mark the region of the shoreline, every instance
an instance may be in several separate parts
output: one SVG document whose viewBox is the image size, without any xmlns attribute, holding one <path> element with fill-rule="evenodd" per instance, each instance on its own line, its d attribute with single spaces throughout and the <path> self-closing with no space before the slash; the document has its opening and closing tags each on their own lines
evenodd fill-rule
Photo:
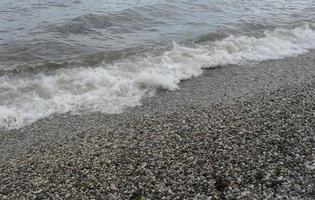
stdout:
<svg viewBox="0 0 315 200">
<path fill-rule="evenodd" d="M 204 70 L 202 75 L 188 80 L 182 81 L 178 90 L 172 91 L 160 90 L 152 97 L 142 99 L 141 105 L 133 108 L 126 108 L 125 112 L 119 114 L 89 113 L 80 115 L 62 114 L 57 114 L 37 121 L 20 129 L 4 130 L 0 130 L 0 161 L 17 156 L 22 155 L 34 146 L 50 144 L 67 137 L 70 137 L 90 128 L 94 125 L 117 127 L 117 121 L 127 117 L 134 117 L 146 115 L 152 116 L 157 115 L 163 115 L 166 113 L 173 112 L 179 106 L 208 105 L 217 102 L 232 102 L 238 98 L 245 99 L 261 92 L 268 92 L 276 90 L 281 87 L 287 85 L 294 85 L 308 82 L 315 79 L 315 71 L 313 66 L 315 62 L 315 49 L 308 53 L 292 57 L 276 60 L 270 60 L 242 65 L 231 65 Z"/>
<path fill-rule="evenodd" d="M 31 197 L 71 198 L 81 198 L 87 193 L 85 197 L 120 199 L 145 197 L 151 199 L 162 198 L 171 199 L 194 198 L 205 199 L 210 196 L 216 199 L 246 198 L 271 199 L 286 197 L 310 199 L 315 193 L 314 157 L 314 128 L 315 68 L 315 51 L 303 55 L 277 60 L 265 61 L 243 65 L 229 66 L 206 70 L 201 76 L 182 82 L 178 91 L 159 91 L 154 97 L 143 99 L 142 106 L 128 109 L 125 113 L 112 115 L 97 113 L 76 116 L 62 115 L 41 120 L 18 130 L 0 131 L 0 160 L 3 164 L 0 168 L 0 178 L 1 182 L 0 195 L 10 198 Z M 56 180 L 50 180 L 51 176 L 56 176 Z"/>
</svg>

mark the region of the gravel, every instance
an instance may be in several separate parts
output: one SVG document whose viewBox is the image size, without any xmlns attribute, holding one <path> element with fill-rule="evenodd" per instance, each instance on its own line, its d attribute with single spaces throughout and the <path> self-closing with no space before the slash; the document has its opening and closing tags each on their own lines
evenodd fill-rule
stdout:
<svg viewBox="0 0 315 200">
<path fill-rule="evenodd" d="M 0 199 L 167 199 L 315 199 L 315 98 L 314 59 L 314 53 L 299 57 L 250 65 L 257 67 L 247 70 L 253 73 L 262 70 L 261 66 L 274 65 L 273 72 L 288 62 L 303 63 L 297 70 L 289 66 L 287 74 L 282 71 L 268 79 L 266 75 L 256 73 L 257 79 L 239 81 L 233 85 L 226 83 L 221 87 L 227 90 L 213 94 L 209 91 L 217 91 L 221 88 L 208 85 L 220 83 L 208 82 L 214 72 L 206 72 L 204 76 L 182 84 L 182 90 L 173 92 L 161 91 L 158 96 L 144 101 L 144 105 L 119 115 L 106 115 L 98 113 L 80 116 L 59 116 L 41 121 L 23 129 L 3 133 L 2 137 L 6 139 L 2 147 L 3 162 L 0 168 Z M 34 144 L 21 146 L 22 151 L 9 151 L 7 146 L 15 141 L 22 143 L 30 140 L 25 134 L 38 132 L 57 137 L 48 141 L 40 139 Z M 225 73 L 234 73 L 236 69 L 227 67 Z M 189 94 L 189 89 L 200 96 Z M 243 88 L 233 93 L 233 88 Z M 246 68 L 237 68 L 244 72 Z M 252 77 L 245 73 L 243 77 Z"/>
</svg>

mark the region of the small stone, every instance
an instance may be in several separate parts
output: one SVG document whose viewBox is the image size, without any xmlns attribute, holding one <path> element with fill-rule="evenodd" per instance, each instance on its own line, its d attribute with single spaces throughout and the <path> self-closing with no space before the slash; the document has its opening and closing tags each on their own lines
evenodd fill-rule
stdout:
<svg viewBox="0 0 315 200">
<path fill-rule="evenodd" d="M 70 198 L 71 196 L 70 192 L 69 194 L 68 192 L 65 196 L 65 198 Z"/>
<path fill-rule="evenodd" d="M 119 189 L 114 185 L 116 184 L 111 183 L 110 185 L 110 189 L 116 191 Z"/>
</svg>

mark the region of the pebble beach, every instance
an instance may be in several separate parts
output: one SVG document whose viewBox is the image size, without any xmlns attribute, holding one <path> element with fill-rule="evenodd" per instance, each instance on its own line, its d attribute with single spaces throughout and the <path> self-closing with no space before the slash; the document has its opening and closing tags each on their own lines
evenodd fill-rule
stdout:
<svg viewBox="0 0 315 200">
<path fill-rule="evenodd" d="M 273 60 L 241 65 L 232 65 L 206 70 L 202 76 L 180 83 L 180 89 L 172 92 L 161 90 L 153 97 L 144 99 L 141 106 L 128 109 L 122 114 L 109 115 L 100 113 L 94 113 L 83 115 L 55 115 L 19 129 L 0 131 L 0 199 L 156 199 L 314 199 L 315 195 L 315 68 L 315 51 L 306 54 L 279 60 Z"/>
</svg>

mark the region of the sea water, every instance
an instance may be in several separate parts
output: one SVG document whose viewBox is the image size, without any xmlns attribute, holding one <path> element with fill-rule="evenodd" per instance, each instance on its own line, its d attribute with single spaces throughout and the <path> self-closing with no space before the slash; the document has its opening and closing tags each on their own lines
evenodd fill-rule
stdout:
<svg viewBox="0 0 315 200">
<path fill-rule="evenodd" d="M 67 0 L 1 0 L 0 5 L 0 129 L 18 128 L 53 114 L 82 114 L 90 112 L 116 113 L 123 112 L 124 108 L 140 105 L 141 99 L 154 93 L 157 88 L 172 90 L 178 89 L 180 81 L 201 75 L 204 68 L 223 67 L 230 64 L 241 64 L 271 59 L 279 59 L 304 53 L 315 47 L 315 0 L 158 0 Z"/>
</svg>

